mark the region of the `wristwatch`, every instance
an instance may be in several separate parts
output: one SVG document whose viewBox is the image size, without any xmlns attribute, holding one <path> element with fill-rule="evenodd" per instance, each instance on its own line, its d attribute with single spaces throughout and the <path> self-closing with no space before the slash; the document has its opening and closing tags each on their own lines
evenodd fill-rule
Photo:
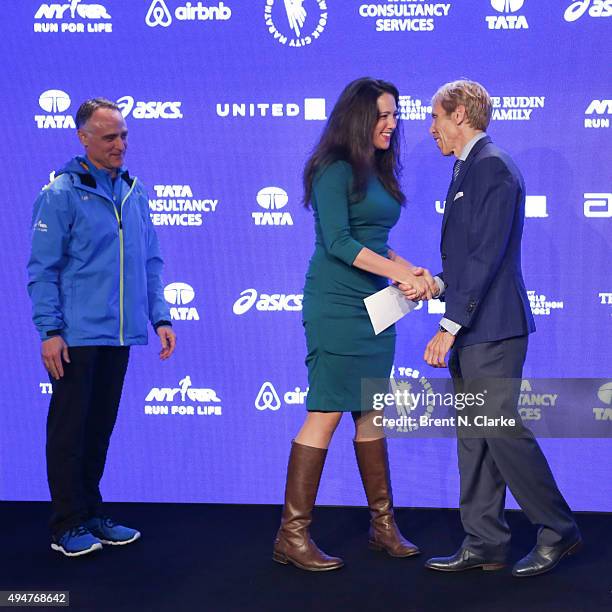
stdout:
<svg viewBox="0 0 612 612">
<path fill-rule="evenodd" d="M 439 327 L 439 331 L 443 333 L 448 333 L 448 330 L 441 325 Z"/>
</svg>

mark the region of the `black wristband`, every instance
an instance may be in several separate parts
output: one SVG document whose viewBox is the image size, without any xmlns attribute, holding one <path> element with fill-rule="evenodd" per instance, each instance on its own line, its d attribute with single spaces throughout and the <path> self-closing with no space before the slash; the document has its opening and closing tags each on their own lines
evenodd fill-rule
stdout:
<svg viewBox="0 0 612 612">
<path fill-rule="evenodd" d="M 46 332 L 46 336 L 49 338 L 61 335 L 62 330 L 58 329 L 54 329 L 56 330 L 50 330 Z"/>
<path fill-rule="evenodd" d="M 154 330 L 157 331 L 158 327 L 163 326 L 165 326 L 172 327 L 172 323 L 170 321 L 162 320 L 154 324 Z"/>
</svg>

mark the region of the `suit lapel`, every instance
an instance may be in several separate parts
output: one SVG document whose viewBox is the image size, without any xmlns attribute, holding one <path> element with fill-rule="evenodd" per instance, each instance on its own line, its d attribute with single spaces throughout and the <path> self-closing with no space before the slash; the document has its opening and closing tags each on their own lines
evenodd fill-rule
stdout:
<svg viewBox="0 0 612 612">
<path fill-rule="evenodd" d="M 489 136 L 485 136 L 476 142 L 462 166 L 456 181 L 451 181 L 447 194 L 443 218 L 441 234 L 443 236 L 451 209 L 453 205 L 454 198 L 458 192 L 461 185 L 475 158 L 485 145 L 491 142 L 491 138 Z"/>
</svg>

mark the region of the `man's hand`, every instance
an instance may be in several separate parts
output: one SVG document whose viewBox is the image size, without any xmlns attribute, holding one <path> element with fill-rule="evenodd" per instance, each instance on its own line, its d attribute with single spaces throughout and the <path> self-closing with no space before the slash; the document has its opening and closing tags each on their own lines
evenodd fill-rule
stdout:
<svg viewBox="0 0 612 612">
<path fill-rule="evenodd" d="M 415 276 L 422 276 L 427 284 L 433 298 L 439 297 L 440 290 L 438 286 L 433 277 L 428 269 L 421 267 L 413 267 L 412 271 Z"/>
<path fill-rule="evenodd" d="M 438 295 L 439 291 L 438 287 L 430 273 L 427 269 L 420 267 L 412 267 L 409 271 L 406 279 L 396 284 L 407 299 L 416 301 L 421 300 L 428 300 Z"/>
<path fill-rule="evenodd" d="M 417 279 L 413 280 L 406 280 L 402 282 L 396 283 L 397 287 L 401 290 L 405 298 L 413 301 L 417 301 L 421 300 L 426 293 L 426 286 L 421 282 Z"/>
<path fill-rule="evenodd" d="M 424 355 L 424 360 L 430 365 L 437 368 L 443 368 L 447 367 L 445 360 L 446 355 L 453 345 L 456 337 L 447 332 L 438 331 L 432 339 L 427 345 Z"/>
<path fill-rule="evenodd" d="M 64 374 L 62 359 L 67 363 L 70 363 L 68 347 L 62 337 L 58 335 L 42 342 L 41 347 L 41 354 L 43 363 L 48 372 L 55 380 L 59 380 Z"/>
<path fill-rule="evenodd" d="M 159 326 L 156 331 L 160 339 L 162 349 L 159 354 L 161 360 L 167 359 L 171 356 L 175 349 L 176 343 L 176 336 L 172 328 L 168 326 Z"/>
</svg>

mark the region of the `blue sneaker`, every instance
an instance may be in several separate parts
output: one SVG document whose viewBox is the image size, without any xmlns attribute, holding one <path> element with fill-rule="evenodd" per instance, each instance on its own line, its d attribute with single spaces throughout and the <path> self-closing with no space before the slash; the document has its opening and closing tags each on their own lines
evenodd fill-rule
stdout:
<svg viewBox="0 0 612 612">
<path fill-rule="evenodd" d="M 65 555 L 71 557 L 84 555 L 102 549 L 102 542 L 96 537 L 84 526 L 80 525 L 69 529 L 57 538 L 53 538 L 51 545 L 51 549 L 61 552 Z"/>
<path fill-rule="evenodd" d="M 117 524 L 111 519 L 107 517 L 94 517 L 85 522 L 86 528 L 104 544 L 109 545 L 123 545 L 131 543 L 140 538 L 140 532 L 134 529 Z"/>
</svg>

